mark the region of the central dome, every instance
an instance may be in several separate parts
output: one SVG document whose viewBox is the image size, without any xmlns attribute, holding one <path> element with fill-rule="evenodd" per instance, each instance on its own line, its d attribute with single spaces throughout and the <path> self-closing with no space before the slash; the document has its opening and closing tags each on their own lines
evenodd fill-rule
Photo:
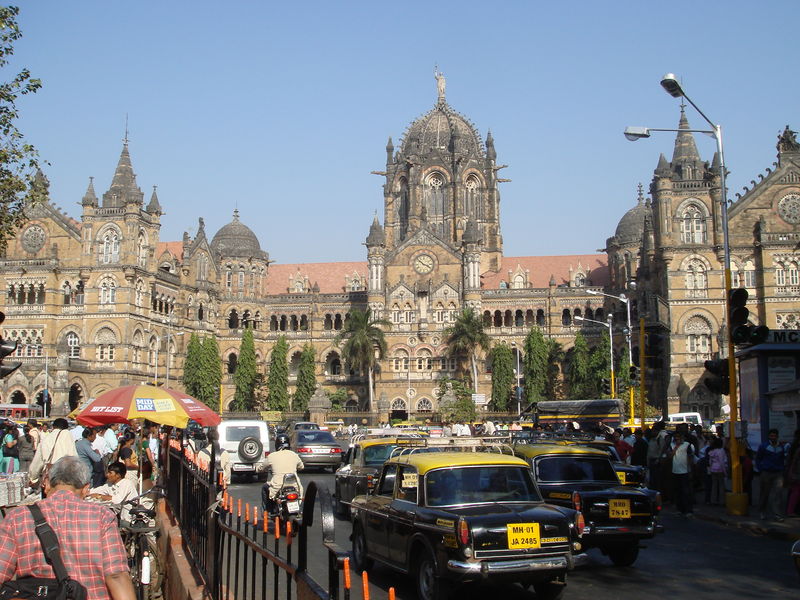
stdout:
<svg viewBox="0 0 800 600">
<path fill-rule="evenodd" d="M 640 200 L 637 205 L 626 212 L 619 222 L 615 232 L 615 236 L 618 243 L 622 244 L 629 243 L 640 243 L 644 230 L 645 217 L 649 209 L 647 205 Z"/>
<path fill-rule="evenodd" d="M 432 110 L 417 119 L 408 127 L 402 141 L 401 152 L 406 155 L 416 154 L 424 155 L 436 150 L 445 151 L 451 150 L 458 153 L 484 157 L 485 153 L 483 144 L 473 124 L 465 117 L 450 107 L 444 100 L 440 100 Z"/>
<path fill-rule="evenodd" d="M 233 213 L 233 220 L 221 228 L 214 236 L 210 245 L 215 254 L 225 257 L 266 257 L 266 253 L 262 251 L 257 237 L 253 231 L 239 220 L 238 208 Z"/>
</svg>

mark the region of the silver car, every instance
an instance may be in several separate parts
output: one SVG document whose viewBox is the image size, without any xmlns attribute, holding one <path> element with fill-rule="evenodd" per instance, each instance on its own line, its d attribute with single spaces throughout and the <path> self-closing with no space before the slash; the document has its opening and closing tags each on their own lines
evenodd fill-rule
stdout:
<svg viewBox="0 0 800 600">
<path fill-rule="evenodd" d="M 319 430 L 300 429 L 293 432 L 291 440 L 292 449 L 299 455 L 305 468 L 330 468 L 333 473 L 341 463 L 343 454 L 342 448 L 330 432 Z"/>
</svg>

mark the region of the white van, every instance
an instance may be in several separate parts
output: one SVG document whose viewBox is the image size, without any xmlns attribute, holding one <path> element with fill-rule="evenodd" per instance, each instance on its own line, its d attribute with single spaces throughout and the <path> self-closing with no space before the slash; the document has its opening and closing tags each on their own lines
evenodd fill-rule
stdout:
<svg viewBox="0 0 800 600">
<path fill-rule="evenodd" d="M 687 423 L 692 426 L 697 425 L 703 426 L 703 420 L 699 412 L 685 412 L 683 413 L 677 413 L 668 415 L 668 424 Z"/>
<path fill-rule="evenodd" d="M 245 474 L 257 477 L 266 477 L 267 471 L 267 463 L 266 459 L 272 448 L 267 422 L 251 419 L 232 419 L 223 421 L 217 426 L 220 446 L 229 453 L 231 462 L 231 472 L 232 478 L 238 474 Z"/>
</svg>

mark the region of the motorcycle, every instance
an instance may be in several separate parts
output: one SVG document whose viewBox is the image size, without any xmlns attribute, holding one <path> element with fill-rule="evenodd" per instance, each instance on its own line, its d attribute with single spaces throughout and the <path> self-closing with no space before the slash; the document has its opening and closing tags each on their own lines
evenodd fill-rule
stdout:
<svg viewBox="0 0 800 600">
<path fill-rule="evenodd" d="M 275 498 L 271 499 L 269 496 L 269 481 L 262 488 L 262 505 L 264 512 L 268 514 L 272 517 L 278 516 L 285 521 L 292 517 L 297 517 L 300 513 L 301 508 L 300 485 L 296 474 L 288 473 L 283 475 L 283 480 Z"/>
<path fill-rule="evenodd" d="M 800 573 L 800 541 L 798 541 L 793 544 L 791 551 L 791 555 L 796 569 L 799 575 Z"/>
</svg>

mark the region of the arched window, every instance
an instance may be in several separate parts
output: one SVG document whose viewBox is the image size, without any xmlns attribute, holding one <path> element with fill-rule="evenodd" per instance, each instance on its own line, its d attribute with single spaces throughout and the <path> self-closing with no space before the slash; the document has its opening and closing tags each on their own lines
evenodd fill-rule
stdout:
<svg viewBox="0 0 800 600">
<path fill-rule="evenodd" d="M 687 264 L 686 271 L 686 288 L 688 297 L 707 297 L 707 279 L 706 268 L 703 262 L 698 259 L 693 259 Z"/>
<path fill-rule="evenodd" d="M 135 306 L 140 307 L 144 307 L 145 286 L 143 280 L 137 280 L 135 285 L 134 302 Z"/>
<path fill-rule="evenodd" d="M 137 239 L 137 253 L 138 265 L 143 268 L 146 267 L 147 259 L 147 239 L 144 230 L 140 230 Z"/>
<path fill-rule="evenodd" d="M 116 284 L 111 278 L 106 278 L 101 281 L 100 286 L 100 304 L 112 304 L 116 302 Z"/>
<path fill-rule="evenodd" d="M 197 317 L 198 321 L 203 321 L 204 319 L 204 307 L 203 303 L 200 303 L 197 312 Z"/>
<path fill-rule="evenodd" d="M 465 195 L 464 212 L 467 217 L 472 217 L 478 221 L 483 219 L 483 203 L 480 183 L 477 177 L 470 175 L 467 180 L 465 186 Z"/>
<path fill-rule="evenodd" d="M 231 309 L 228 319 L 228 327 L 231 329 L 239 329 L 239 318 L 238 313 L 236 309 Z"/>
<path fill-rule="evenodd" d="M 710 324 L 706 319 L 700 316 L 692 316 L 686 323 L 684 330 L 687 337 L 687 352 L 692 355 L 694 360 L 705 360 L 711 352 L 711 334 L 712 332 Z"/>
<path fill-rule="evenodd" d="M 427 213 L 427 219 L 432 231 L 440 235 L 443 235 L 443 223 L 445 199 L 444 178 L 439 172 L 433 172 L 425 180 L 424 194 L 425 206 Z"/>
<path fill-rule="evenodd" d="M 412 323 L 416 322 L 416 314 L 412 307 L 408 302 L 404 307 L 405 317 L 405 322 Z"/>
<path fill-rule="evenodd" d="M 237 288 L 239 292 L 243 292 L 245 285 L 245 273 L 242 266 L 238 272 L 237 283 Z"/>
<path fill-rule="evenodd" d="M 143 336 L 141 331 L 137 330 L 134 334 L 132 343 L 133 349 L 133 362 L 134 368 L 141 363 L 142 359 L 142 352 L 144 345 Z"/>
<path fill-rule="evenodd" d="M 427 398 L 421 398 L 417 401 L 416 408 L 416 412 L 433 412 L 433 405 L 431 401 Z"/>
<path fill-rule="evenodd" d="M 574 279 L 574 283 L 575 287 L 584 287 L 586 284 L 586 279 L 585 274 L 579 272 L 575 275 Z"/>
<path fill-rule="evenodd" d="M 232 287 L 233 274 L 230 266 L 229 265 L 226 269 L 225 278 L 225 283 L 226 289 L 230 291 Z"/>
<path fill-rule="evenodd" d="M 298 351 L 293 354 L 292 355 L 289 362 L 289 377 L 296 378 L 299 372 L 300 365 L 301 361 L 301 352 Z"/>
<path fill-rule="evenodd" d="M 408 371 L 409 367 L 409 357 L 408 352 L 403 349 L 398 349 L 395 353 L 393 360 L 393 367 L 394 371 L 399 372 L 404 372 Z"/>
<path fill-rule="evenodd" d="M 68 356 L 71 358 L 80 358 L 80 342 L 78 334 L 74 332 L 68 332 L 66 335 L 66 342 L 68 350 Z"/>
<path fill-rule="evenodd" d="M 326 359 L 325 374 L 329 376 L 338 376 L 342 374 L 342 365 L 341 360 L 339 354 L 335 352 L 331 352 Z"/>
<path fill-rule="evenodd" d="M 117 342 L 116 336 L 112 330 L 106 327 L 104 327 L 97 333 L 95 341 L 97 346 L 97 358 L 99 361 L 110 362 L 114 360 L 115 352 L 115 346 Z"/>
<path fill-rule="evenodd" d="M 401 398 L 396 398 L 392 400 L 390 408 L 391 411 L 407 411 L 407 405 L 405 400 Z"/>
<path fill-rule="evenodd" d="M 235 374 L 238 364 L 238 358 L 236 353 L 232 352 L 228 354 L 227 363 L 227 374 Z"/>
<path fill-rule="evenodd" d="M 333 329 L 333 324 L 332 315 L 328 313 L 324 316 L 323 326 L 323 330 L 329 331 Z"/>
<path fill-rule="evenodd" d="M 525 284 L 525 279 L 522 274 L 518 274 L 513 277 L 511 288 L 516 289 L 520 289 L 524 288 Z"/>
<path fill-rule="evenodd" d="M 707 236 L 705 215 L 700 206 L 693 204 L 688 204 L 679 216 L 680 224 L 681 242 L 689 244 L 701 244 L 706 243 Z"/>
<path fill-rule="evenodd" d="M 543 309 L 537 309 L 536 314 L 536 322 L 537 326 L 542 327 L 546 326 L 546 318 L 545 313 Z"/>
<path fill-rule="evenodd" d="M 565 326 L 571 326 L 572 324 L 572 315 L 570 310 L 568 309 L 563 309 L 562 314 L 562 325 Z"/>
<path fill-rule="evenodd" d="M 432 357 L 431 352 L 427 349 L 421 349 L 417 354 L 417 371 L 429 371 L 433 369 L 432 362 Z"/>
<path fill-rule="evenodd" d="M 109 230 L 104 235 L 102 239 L 101 256 L 101 262 L 105 264 L 117 263 L 119 260 L 119 244 L 120 246 L 119 234 L 114 230 Z"/>
</svg>

